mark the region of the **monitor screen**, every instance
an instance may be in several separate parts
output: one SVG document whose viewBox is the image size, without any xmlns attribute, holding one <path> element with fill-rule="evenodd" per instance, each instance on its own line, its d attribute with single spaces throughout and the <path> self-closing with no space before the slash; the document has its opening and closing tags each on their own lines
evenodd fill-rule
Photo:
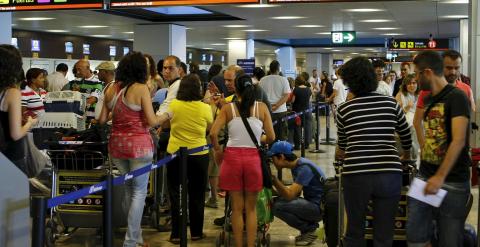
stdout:
<svg viewBox="0 0 480 247">
<path fill-rule="evenodd" d="M 90 53 L 90 45 L 88 44 L 83 44 L 83 54 L 85 55 L 89 55 Z"/>
<path fill-rule="evenodd" d="M 65 51 L 68 55 L 69 54 L 73 53 L 73 43 L 71 42 L 65 42 Z"/>
<path fill-rule="evenodd" d="M 111 57 L 115 57 L 116 55 L 116 46 L 109 46 L 109 54 Z"/>
<path fill-rule="evenodd" d="M 34 52 L 40 52 L 40 41 L 38 40 L 31 40 L 31 51 Z"/>
<path fill-rule="evenodd" d="M 11 43 L 11 45 L 15 46 L 18 50 L 18 38 L 12 38 Z"/>
<path fill-rule="evenodd" d="M 127 55 L 130 51 L 129 47 L 123 47 L 123 55 Z"/>
</svg>

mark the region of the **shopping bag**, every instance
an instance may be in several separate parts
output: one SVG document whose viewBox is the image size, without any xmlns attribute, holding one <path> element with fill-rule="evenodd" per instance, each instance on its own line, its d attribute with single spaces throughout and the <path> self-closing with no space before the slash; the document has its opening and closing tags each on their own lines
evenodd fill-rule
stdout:
<svg viewBox="0 0 480 247">
<path fill-rule="evenodd" d="M 273 201 L 272 196 L 272 189 L 266 188 L 264 187 L 259 193 L 258 195 L 256 208 L 257 212 L 257 222 L 259 226 L 262 226 L 268 224 L 272 222 L 274 218 L 272 210 Z"/>
</svg>

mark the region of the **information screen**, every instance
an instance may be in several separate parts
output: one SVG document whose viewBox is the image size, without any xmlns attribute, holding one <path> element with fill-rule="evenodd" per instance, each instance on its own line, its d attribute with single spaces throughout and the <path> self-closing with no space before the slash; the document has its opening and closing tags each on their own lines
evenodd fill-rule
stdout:
<svg viewBox="0 0 480 247">
<path fill-rule="evenodd" d="M 259 3 L 259 0 L 159 0 L 155 1 L 147 0 L 139 0 L 135 1 L 129 0 L 111 0 L 111 7 L 114 8 L 130 7 L 134 7 L 163 6 L 186 5 L 196 5 L 219 4 L 231 4 L 252 3 Z"/>
<path fill-rule="evenodd" d="M 0 0 L 0 11 L 24 11 L 41 10 L 64 9 L 101 9 L 103 4 L 103 0 Z"/>
</svg>

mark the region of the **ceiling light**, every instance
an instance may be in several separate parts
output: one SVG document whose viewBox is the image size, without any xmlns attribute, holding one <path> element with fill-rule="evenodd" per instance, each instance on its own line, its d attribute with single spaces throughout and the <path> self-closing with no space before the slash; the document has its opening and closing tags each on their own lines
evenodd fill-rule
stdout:
<svg viewBox="0 0 480 247">
<path fill-rule="evenodd" d="M 91 35 L 92 37 L 103 38 L 111 37 L 111 35 Z"/>
<path fill-rule="evenodd" d="M 386 33 L 382 35 L 389 36 L 399 36 L 404 34 L 396 33 Z"/>
<path fill-rule="evenodd" d="M 29 17 L 27 18 L 19 18 L 19 20 L 26 21 L 36 21 L 51 20 L 55 19 L 56 18 L 46 17 Z"/>
<path fill-rule="evenodd" d="M 246 29 L 248 30 L 243 30 L 241 31 L 250 32 L 262 32 L 267 31 L 269 30 L 255 29 Z"/>
<path fill-rule="evenodd" d="M 443 0 L 445 1 L 441 1 L 440 3 L 451 4 L 468 4 L 469 2 L 469 0 Z"/>
<path fill-rule="evenodd" d="M 341 50 L 331 50 L 334 52 L 341 52 Z"/>
<path fill-rule="evenodd" d="M 79 28 L 88 28 L 86 29 L 95 28 L 105 28 L 109 26 L 95 25 L 86 25 L 84 26 L 79 26 Z"/>
<path fill-rule="evenodd" d="M 285 20 L 300 19 L 306 18 L 307 17 L 299 16 L 277 16 L 275 17 L 271 17 L 271 19 L 281 20 Z"/>
<path fill-rule="evenodd" d="M 13 23 L 12 26 L 13 28 L 13 26 L 17 26 L 17 24 Z"/>
<path fill-rule="evenodd" d="M 294 27 L 305 28 L 316 28 L 325 27 L 322 25 L 298 25 Z"/>
<path fill-rule="evenodd" d="M 187 27 L 184 29 L 189 30 L 193 30 L 195 28 Z"/>
<path fill-rule="evenodd" d="M 215 46 L 223 46 L 228 44 L 222 43 L 215 43 L 210 45 Z"/>
<path fill-rule="evenodd" d="M 356 9 L 346 9 L 342 11 L 353 12 L 358 12 L 362 13 L 371 12 L 375 12 L 384 11 L 383 9 L 379 9 L 367 8 L 360 8 Z"/>
<path fill-rule="evenodd" d="M 244 28 L 252 26 L 250 25 L 223 25 L 223 27 L 232 28 Z"/>
<path fill-rule="evenodd" d="M 384 19 L 369 19 L 365 20 L 361 20 L 358 22 L 374 23 L 390 22 L 394 22 L 392 20 Z"/>
<path fill-rule="evenodd" d="M 441 16 L 441 18 L 457 19 L 463 19 L 468 18 L 468 15 L 444 15 L 446 16 Z"/>
<path fill-rule="evenodd" d="M 331 32 L 318 32 L 320 33 L 316 33 L 314 34 L 323 35 L 331 35 Z"/>
<path fill-rule="evenodd" d="M 377 28 L 373 28 L 371 29 L 378 30 L 396 30 L 400 28 L 392 27 L 379 27 Z"/>
<path fill-rule="evenodd" d="M 46 30 L 47 32 L 58 33 L 65 33 L 70 31 L 67 30 Z"/>
<path fill-rule="evenodd" d="M 133 43 L 134 39 L 127 39 L 128 41 L 132 41 Z"/>
<path fill-rule="evenodd" d="M 334 48 L 326 47 L 322 49 L 331 50 Z"/>
<path fill-rule="evenodd" d="M 125 34 L 134 34 L 134 32 L 132 31 L 128 31 L 130 32 L 122 32 Z"/>
<path fill-rule="evenodd" d="M 224 38 L 222 39 L 229 40 L 242 40 L 246 38 Z"/>
<path fill-rule="evenodd" d="M 358 55 L 360 53 L 353 52 L 350 54 L 354 55 Z"/>
<path fill-rule="evenodd" d="M 213 48 L 203 48 L 201 49 L 208 50 L 213 50 Z"/>
<path fill-rule="evenodd" d="M 245 4 L 243 5 L 238 5 L 235 7 L 244 8 L 267 8 L 276 7 L 280 7 L 281 5 L 265 4 Z"/>
</svg>

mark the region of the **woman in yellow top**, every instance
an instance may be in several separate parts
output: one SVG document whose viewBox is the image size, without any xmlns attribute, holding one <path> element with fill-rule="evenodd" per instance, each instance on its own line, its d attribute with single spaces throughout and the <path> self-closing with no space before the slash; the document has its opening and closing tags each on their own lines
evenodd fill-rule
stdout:
<svg viewBox="0 0 480 247">
<path fill-rule="evenodd" d="M 209 105 L 202 102 L 203 97 L 201 83 L 197 75 L 191 74 L 184 77 L 181 81 L 176 99 L 170 104 L 169 109 L 173 116 L 170 122 L 171 126 L 170 138 L 167 148 L 167 153 L 172 154 L 178 151 L 180 147 L 194 148 L 207 144 L 206 135 L 213 121 L 211 109 Z M 193 241 L 202 239 L 206 236 L 203 233 L 205 197 L 205 190 L 207 182 L 207 175 L 209 160 L 208 149 L 188 156 L 187 163 L 188 199 L 190 230 L 191 238 Z M 170 239 L 172 243 L 177 244 L 180 242 L 179 229 L 179 186 L 180 182 L 179 177 L 179 172 L 180 162 L 179 158 L 176 158 L 167 165 L 167 177 L 168 187 L 171 203 L 172 229 Z"/>
</svg>

